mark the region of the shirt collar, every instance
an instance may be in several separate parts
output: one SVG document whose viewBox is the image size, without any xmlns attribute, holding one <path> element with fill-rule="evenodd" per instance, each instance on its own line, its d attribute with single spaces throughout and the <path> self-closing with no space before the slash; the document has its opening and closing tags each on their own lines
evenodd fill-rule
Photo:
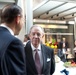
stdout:
<svg viewBox="0 0 76 75">
<path fill-rule="evenodd" d="M 13 29 L 11 29 L 7 26 L 5 24 L 1 24 L 0 26 L 7 28 L 12 35 L 14 35 L 14 32 L 11 30 Z"/>
<path fill-rule="evenodd" d="M 34 51 L 36 49 L 41 50 L 41 44 L 39 44 L 38 48 L 35 48 L 31 42 L 32 51 L 33 50 Z"/>
</svg>

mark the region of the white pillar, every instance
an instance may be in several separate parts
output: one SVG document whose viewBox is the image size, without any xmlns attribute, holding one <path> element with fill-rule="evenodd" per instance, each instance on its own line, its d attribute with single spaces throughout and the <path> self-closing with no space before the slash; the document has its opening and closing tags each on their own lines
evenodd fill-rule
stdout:
<svg viewBox="0 0 76 75">
<path fill-rule="evenodd" d="M 24 40 L 25 30 L 25 24 L 24 22 L 23 28 L 21 30 L 19 36 L 18 34 L 18 38 L 22 41 Z M 24 1 L 26 0 L 18 0 L 18 1 L 17 5 L 21 7 L 23 11 L 24 16 L 25 14 L 24 4 L 25 2 Z"/>
<path fill-rule="evenodd" d="M 74 37 L 76 40 L 76 16 L 74 19 Z"/>
<path fill-rule="evenodd" d="M 26 0 L 26 5 L 25 3 L 26 7 L 26 33 L 29 33 L 29 31 L 31 27 L 33 24 L 33 0 Z"/>
</svg>

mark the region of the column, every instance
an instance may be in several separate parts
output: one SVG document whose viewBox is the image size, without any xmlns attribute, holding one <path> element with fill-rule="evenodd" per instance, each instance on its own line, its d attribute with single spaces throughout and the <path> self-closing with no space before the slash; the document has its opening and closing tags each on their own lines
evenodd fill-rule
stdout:
<svg viewBox="0 0 76 75">
<path fill-rule="evenodd" d="M 23 26 L 23 27 L 20 32 L 21 33 L 17 36 L 23 43 L 25 32 L 25 22 Z M 25 3 L 24 5 L 25 1 L 24 3 L 25 0 L 18 0 L 17 5 L 21 7 L 23 11 L 24 16 L 25 14 L 25 8 L 24 10 L 25 6 L 24 8 Z"/>
<path fill-rule="evenodd" d="M 29 31 L 31 27 L 33 24 L 33 5 L 32 7 L 33 3 L 33 0 L 26 0 L 26 5 L 25 3 L 26 7 L 26 33 L 29 33 Z"/>
<path fill-rule="evenodd" d="M 76 40 L 76 16 L 74 19 L 74 37 Z"/>
</svg>

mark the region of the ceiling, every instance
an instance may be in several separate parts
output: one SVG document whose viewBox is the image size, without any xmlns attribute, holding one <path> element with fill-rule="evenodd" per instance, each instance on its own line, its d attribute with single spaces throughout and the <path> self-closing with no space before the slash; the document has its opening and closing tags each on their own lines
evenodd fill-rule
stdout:
<svg viewBox="0 0 76 75">
<path fill-rule="evenodd" d="M 16 0 L 0 0 L 0 9 L 2 9 L 5 5 L 15 3 L 18 1 Z"/>
<path fill-rule="evenodd" d="M 43 2 L 38 5 L 38 6 L 34 8 L 33 13 L 34 20 L 35 19 L 39 19 L 48 20 L 74 20 L 74 17 L 76 17 L 76 0 L 44 0 Z"/>
<path fill-rule="evenodd" d="M 0 14 L 2 9 L 5 5 L 10 4 L 17 3 L 18 0 L 0 0 Z"/>
</svg>

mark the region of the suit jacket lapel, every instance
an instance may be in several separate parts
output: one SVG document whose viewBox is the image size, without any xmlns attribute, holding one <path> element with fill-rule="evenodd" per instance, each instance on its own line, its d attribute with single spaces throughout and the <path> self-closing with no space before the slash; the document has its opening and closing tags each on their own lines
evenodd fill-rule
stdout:
<svg viewBox="0 0 76 75">
<path fill-rule="evenodd" d="M 26 48 L 27 53 L 26 51 L 27 54 L 26 55 L 28 58 L 27 59 L 30 65 L 35 72 L 37 72 L 35 64 L 32 53 L 32 49 L 30 44 L 30 42 L 28 46 L 30 46 Z"/>
<path fill-rule="evenodd" d="M 46 51 L 43 45 L 41 45 L 42 54 L 43 62 L 42 72 L 44 72 L 46 67 L 47 61 L 46 62 L 47 56 Z"/>
</svg>

